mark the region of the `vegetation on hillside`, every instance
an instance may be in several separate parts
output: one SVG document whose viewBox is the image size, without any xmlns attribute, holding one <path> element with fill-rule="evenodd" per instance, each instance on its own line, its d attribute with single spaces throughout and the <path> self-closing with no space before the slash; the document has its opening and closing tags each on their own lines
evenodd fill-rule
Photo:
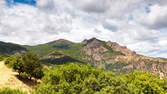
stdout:
<svg viewBox="0 0 167 94">
<path fill-rule="evenodd" d="M 74 62 L 87 63 L 97 67 L 105 69 L 107 71 L 113 71 L 114 73 L 121 74 L 130 73 L 136 70 L 139 71 L 144 71 L 163 76 L 167 76 L 166 67 L 163 66 L 167 66 L 167 59 L 157 58 L 153 58 L 145 56 L 140 55 L 124 46 L 119 45 L 118 43 L 112 42 L 101 41 L 101 40 L 94 38 L 88 40 L 84 40 L 84 41 L 79 43 L 75 43 L 65 40 L 58 40 L 51 42 L 35 46 L 25 46 L 29 51 L 40 56 L 41 63 L 42 62 L 52 64 L 65 64 L 69 62 Z"/>
<path fill-rule="evenodd" d="M 99 69 L 89 66 L 81 64 L 69 63 L 71 64 L 60 65 L 52 69 L 45 72 L 45 75 L 42 80 L 43 83 L 37 85 L 35 90 L 32 94 L 163 94 L 167 93 L 167 84 L 166 80 L 161 80 L 157 77 L 145 72 L 136 72 L 124 75 L 115 75 L 114 73 L 110 72 L 105 72 Z"/>
<path fill-rule="evenodd" d="M 31 52 L 40 56 L 41 56 L 41 61 L 45 63 L 58 64 L 63 64 L 69 62 L 82 62 L 80 63 L 86 62 L 81 58 L 84 54 L 81 52 L 81 48 L 86 44 L 82 43 L 68 43 L 70 42 L 66 43 L 67 42 L 63 43 L 59 43 L 61 42 L 56 43 L 52 42 L 54 43 L 50 43 L 34 46 L 26 46 L 27 49 Z M 49 56 L 47 57 L 52 56 L 56 56 L 54 57 L 58 56 L 57 57 L 59 56 L 61 58 L 45 58 L 45 57 Z M 61 56 L 64 55 L 63 57 Z"/>
<path fill-rule="evenodd" d="M 6 88 L 0 88 L 0 94 L 27 94 L 27 93 L 22 91 L 18 89 L 14 89 Z"/>
<path fill-rule="evenodd" d="M 25 75 L 30 79 L 33 77 L 39 79 L 37 78 L 41 78 L 43 77 L 42 64 L 41 64 L 39 59 L 36 55 L 29 53 L 24 53 L 24 54 L 17 56 L 14 57 L 14 56 L 7 57 L 5 60 L 5 63 L 7 66 L 12 68 L 19 73 L 19 76 L 24 75 L 25 77 Z"/>
<path fill-rule="evenodd" d="M 117 75 L 112 72 L 106 72 L 100 69 L 93 67 L 92 66 L 74 62 L 75 63 L 71 63 L 60 65 L 58 65 L 48 70 L 45 69 L 44 74 L 44 78 L 43 76 L 42 81 L 40 84 L 36 85 L 32 93 L 33 94 L 163 94 L 167 93 L 167 79 L 162 80 L 155 76 L 146 72 L 134 72 L 129 74 L 121 75 Z M 23 67 L 23 72 L 22 70 L 21 73 L 25 73 L 31 77 L 36 77 L 36 75 L 41 75 L 41 73 L 34 70 L 43 70 L 37 65 L 40 65 L 38 58 L 30 53 L 27 53 L 23 55 L 18 57 L 10 57 L 6 60 L 13 60 L 8 63 L 7 64 L 7 65 L 11 63 L 13 69 L 14 69 L 19 72 L 22 69 L 18 69 L 22 67 Z M 25 94 L 25 93 L 19 90 L 15 90 L 7 88 L 2 88 L 4 89 L 0 89 L 1 94 Z M 31 71 L 29 71 L 25 70 L 27 69 Z M 16 67 L 16 66 L 20 66 L 20 67 Z M 32 64 L 34 63 L 35 65 Z M 21 66 L 20 65 L 21 62 Z"/>
<path fill-rule="evenodd" d="M 141 56 L 127 56 L 119 51 L 113 49 L 103 41 L 98 40 L 94 40 L 94 42 L 89 44 L 89 46 L 86 42 L 78 43 L 74 43 L 63 40 L 60 41 L 56 41 L 36 46 L 25 46 L 29 51 L 34 53 L 28 53 L 20 54 L 17 56 L 11 56 L 4 59 L 4 57 L 0 55 L 0 60 L 5 60 L 5 64 L 9 67 L 18 72 L 20 76 L 25 77 L 25 76 L 29 79 L 34 78 L 41 79 L 41 83 L 35 86 L 34 90 L 33 90 L 32 94 L 167 94 L 167 79 L 159 79 L 159 77 L 149 73 L 145 72 L 134 72 L 134 70 L 141 70 L 151 72 L 154 70 L 163 73 L 165 69 L 165 65 L 167 60 L 157 59 Z M 7 88 L 2 88 L 4 89 L 0 89 L 1 92 L 20 92 L 22 93 L 2 93 L 5 94 L 25 94 L 21 91 Z M 56 64 L 56 66 L 48 67 L 50 68 L 43 69 L 41 61 L 47 63 Z M 93 64 L 98 66 L 103 66 L 104 70 L 96 68 L 86 64 L 85 62 L 90 62 L 87 64 Z M 68 63 L 72 61 L 74 63 Z M 127 74 L 120 74 L 125 73 Z M 40 56 L 40 58 L 37 57 Z"/>
<path fill-rule="evenodd" d="M 10 43 L 0 42 L 0 54 L 5 54 L 10 55 L 20 51 L 27 51 L 27 49 L 19 45 Z"/>
</svg>

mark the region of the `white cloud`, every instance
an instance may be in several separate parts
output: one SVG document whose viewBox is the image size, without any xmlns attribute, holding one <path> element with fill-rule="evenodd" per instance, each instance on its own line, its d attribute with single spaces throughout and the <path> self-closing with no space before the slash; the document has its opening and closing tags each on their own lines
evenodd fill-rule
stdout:
<svg viewBox="0 0 167 94">
<path fill-rule="evenodd" d="M 140 21 L 139 22 L 143 24 L 148 26 L 149 27 L 153 29 L 158 29 L 167 28 L 167 24 L 166 20 L 167 14 L 167 6 L 164 6 L 156 4 L 157 5 L 154 5 L 150 6 L 150 12 L 148 13 L 141 13 L 136 16 L 140 19 L 136 19 Z"/>
<path fill-rule="evenodd" d="M 159 31 L 159 29 L 165 28 L 167 24 L 166 23 L 165 19 L 167 16 L 167 8 L 166 4 L 165 0 L 161 0 L 161 2 L 156 1 L 152 0 L 38 0 L 36 7 L 27 5 L 19 5 L 11 7 L 7 7 L 4 3 L 0 2 L 0 41 L 7 41 L 24 44 L 37 44 L 42 43 L 61 38 L 67 39 L 73 41 L 79 42 L 86 38 L 96 37 L 103 40 L 108 40 L 120 43 L 121 45 L 125 45 L 129 48 L 143 54 L 151 56 L 159 56 L 156 54 L 160 54 L 160 56 L 167 56 L 162 52 L 167 52 L 167 47 L 166 37 L 167 33 Z"/>
<path fill-rule="evenodd" d="M 2 37 L 0 38 L 4 41 L 9 41 L 26 44 L 35 44 L 39 42 L 43 42 L 48 41 L 48 37 L 49 37 L 55 34 L 57 35 L 60 33 L 65 32 L 69 32 L 71 29 L 71 19 L 69 15 L 61 14 L 50 14 L 46 13 L 35 7 L 26 5 L 18 5 L 11 8 L 0 6 L 1 11 L 0 18 L 0 33 Z M 3 37 L 7 37 L 8 38 L 3 38 Z"/>
</svg>

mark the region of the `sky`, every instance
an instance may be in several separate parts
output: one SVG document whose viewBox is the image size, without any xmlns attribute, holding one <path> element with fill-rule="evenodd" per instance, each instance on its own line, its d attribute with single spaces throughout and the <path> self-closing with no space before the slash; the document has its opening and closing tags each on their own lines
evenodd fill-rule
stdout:
<svg viewBox="0 0 167 94">
<path fill-rule="evenodd" d="M 122 45 L 126 46 L 130 49 L 135 51 L 140 54 L 148 56 L 157 57 L 163 57 L 167 58 L 167 20 L 167 0 L 0 0 L 0 41 L 11 42 L 22 44 L 31 45 L 35 45 L 48 42 L 53 40 L 62 39 L 67 39 L 71 41 L 77 42 L 94 37 L 103 40 L 116 42 Z"/>
</svg>

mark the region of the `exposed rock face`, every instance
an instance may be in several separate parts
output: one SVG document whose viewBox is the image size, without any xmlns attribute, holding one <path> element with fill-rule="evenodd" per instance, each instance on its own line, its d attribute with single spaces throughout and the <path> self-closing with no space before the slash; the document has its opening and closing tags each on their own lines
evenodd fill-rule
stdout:
<svg viewBox="0 0 167 94">
<path fill-rule="evenodd" d="M 109 47 L 110 46 L 113 50 L 122 52 L 124 54 L 127 56 L 140 56 L 137 54 L 135 53 L 137 52 L 129 50 L 126 46 L 120 46 L 118 43 L 114 42 L 110 42 L 110 41 L 106 43 Z"/>
<path fill-rule="evenodd" d="M 89 56 L 90 56 L 96 60 L 97 61 L 101 61 L 103 57 L 103 53 L 104 53 L 109 50 L 107 50 L 107 49 L 103 47 L 99 41 L 95 39 L 92 40 L 88 42 L 87 43 L 87 44 L 83 49 L 86 55 L 87 54 Z"/>
<path fill-rule="evenodd" d="M 84 54 L 83 58 L 95 66 L 99 67 L 103 66 L 104 69 L 113 71 L 117 73 L 127 73 L 131 72 L 135 70 L 144 71 L 150 72 L 158 75 L 162 78 L 165 76 L 167 76 L 167 59 L 155 58 L 148 57 L 140 55 L 135 52 L 130 50 L 126 47 L 125 46 L 121 46 L 117 43 L 113 42 L 107 42 L 101 41 L 95 38 L 93 38 L 89 40 L 84 40 L 85 45 L 86 44 L 82 49 L 82 50 L 84 53 Z"/>
<path fill-rule="evenodd" d="M 80 43 L 74 43 L 67 40 L 60 39 L 46 44 L 40 45 L 35 47 L 35 50 L 31 49 L 34 51 L 40 52 L 41 51 L 40 47 L 43 49 L 41 50 L 50 51 L 55 51 L 54 53 L 48 54 L 51 52 L 47 52 L 47 56 L 46 53 L 44 59 L 47 63 L 48 61 L 51 62 L 53 64 L 64 64 L 64 63 L 73 61 L 92 64 L 93 65 L 97 67 L 105 69 L 107 71 L 112 71 L 119 74 L 124 73 L 129 73 L 137 70 L 138 71 L 145 71 L 153 73 L 158 75 L 162 78 L 165 76 L 167 76 L 167 59 L 161 58 L 153 58 L 140 55 L 124 46 L 122 46 L 117 43 L 108 41 L 109 42 L 102 41 L 95 38 L 91 38 L 93 39 L 85 40 Z M 52 48 L 51 50 L 49 49 Z"/>
</svg>

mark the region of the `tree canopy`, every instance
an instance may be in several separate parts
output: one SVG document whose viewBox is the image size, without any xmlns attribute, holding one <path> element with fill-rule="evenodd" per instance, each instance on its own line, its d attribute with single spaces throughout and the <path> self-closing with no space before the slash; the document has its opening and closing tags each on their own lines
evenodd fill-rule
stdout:
<svg viewBox="0 0 167 94">
<path fill-rule="evenodd" d="M 24 53 L 24 54 L 17 56 L 11 56 L 6 58 L 5 60 L 5 64 L 10 67 L 12 68 L 20 74 L 18 75 L 25 74 L 31 79 L 33 77 L 39 79 L 37 78 L 42 78 L 44 74 L 43 73 L 42 68 L 42 64 L 40 62 L 39 58 L 35 55 L 31 53 Z"/>
<path fill-rule="evenodd" d="M 105 72 L 102 70 L 85 65 L 81 64 L 69 63 L 71 64 L 60 65 L 52 69 L 45 72 L 45 75 L 42 80 L 43 83 L 40 84 L 36 86 L 36 91 L 35 89 L 34 94 L 163 94 L 167 93 L 166 82 L 165 80 L 161 80 L 157 77 L 145 72 L 135 72 L 130 74 L 122 75 L 115 75 L 114 73 L 110 72 Z"/>
</svg>

